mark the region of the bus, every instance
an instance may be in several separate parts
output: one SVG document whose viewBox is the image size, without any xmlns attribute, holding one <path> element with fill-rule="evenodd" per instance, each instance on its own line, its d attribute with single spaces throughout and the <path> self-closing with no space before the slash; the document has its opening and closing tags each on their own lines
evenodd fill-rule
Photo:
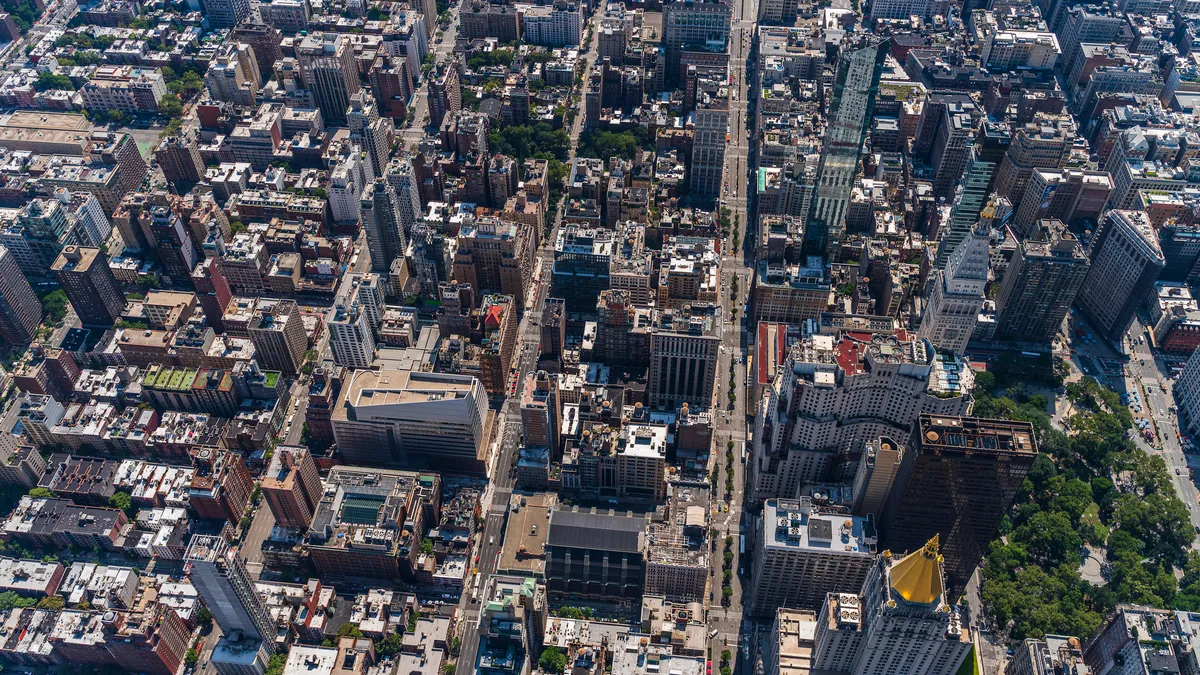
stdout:
<svg viewBox="0 0 1200 675">
<path fill-rule="evenodd" d="M 739 555 L 744 555 L 745 551 L 745 535 L 739 535 Z"/>
</svg>

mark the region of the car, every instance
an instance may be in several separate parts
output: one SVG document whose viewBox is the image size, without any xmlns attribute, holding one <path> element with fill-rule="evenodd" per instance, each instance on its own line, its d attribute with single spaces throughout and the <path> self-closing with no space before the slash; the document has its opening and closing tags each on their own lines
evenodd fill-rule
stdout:
<svg viewBox="0 0 1200 675">
<path fill-rule="evenodd" d="M 716 629 L 712 629 L 714 630 L 710 631 L 709 636 L 710 638 L 714 638 L 718 635 L 719 631 Z"/>
<path fill-rule="evenodd" d="M 494 536 L 490 537 L 489 538 L 489 545 L 493 545 L 495 544 L 495 540 Z"/>
</svg>

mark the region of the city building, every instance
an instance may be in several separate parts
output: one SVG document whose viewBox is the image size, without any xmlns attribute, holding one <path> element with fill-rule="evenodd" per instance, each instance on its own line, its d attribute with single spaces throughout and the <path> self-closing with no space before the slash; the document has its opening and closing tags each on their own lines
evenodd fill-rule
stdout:
<svg viewBox="0 0 1200 675">
<path fill-rule="evenodd" d="M 399 200 L 395 189 L 384 177 L 378 177 L 365 188 L 361 197 L 360 208 L 363 225 L 367 235 L 369 253 L 371 257 L 372 269 L 377 272 L 388 272 L 393 260 L 404 257 L 405 245 L 405 234 Z"/>
<path fill-rule="evenodd" d="M 983 303 L 990 270 L 990 228 L 978 225 L 950 256 L 944 269 L 937 271 L 932 293 L 921 322 L 918 336 L 931 342 L 934 346 L 960 354 L 964 353 L 975 329 L 979 311 Z"/>
<path fill-rule="evenodd" d="M 721 191 L 725 160 L 725 149 L 729 141 L 729 92 L 725 76 L 722 71 L 717 77 L 697 78 L 693 86 L 695 90 L 694 131 L 690 170 L 690 193 L 701 199 L 715 200 Z M 720 6 L 718 2 L 697 2 L 691 0 L 683 2 L 673 2 L 667 7 L 673 7 L 680 4 L 693 4 L 703 7 L 711 5 Z M 703 21 L 715 15 L 700 12 Z M 688 79 L 695 79 L 695 72 L 689 68 Z"/>
<path fill-rule="evenodd" d="M 851 592 L 860 588 L 875 557 L 876 536 L 873 519 L 853 516 L 841 509 L 823 510 L 813 505 L 810 498 L 802 497 L 797 500 L 766 500 L 761 519 L 756 521 L 754 540 L 757 546 L 752 556 L 750 595 L 745 611 L 756 616 L 772 616 L 780 607 L 818 610 L 829 593 Z"/>
<path fill-rule="evenodd" d="M 306 86 L 312 93 L 315 102 L 328 126 L 345 126 L 347 122 L 347 111 L 350 105 L 350 97 L 360 90 L 360 79 L 354 59 L 353 47 L 348 36 L 336 33 L 314 33 L 303 37 L 295 46 L 296 55 Z"/>
<path fill-rule="evenodd" d="M 1018 644 L 1006 669 L 1006 675 L 1054 675 L 1060 672 L 1081 675 L 1089 675 L 1090 671 L 1083 658 L 1082 643 L 1079 638 L 1059 635 L 1047 635 L 1040 639 L 1028 638 Z"/>
<path fill-rule="evenodd" d="M 0 244 L 0 341 L 12 348 L 22 348 L 32 342 L 37 328 L 41 323 L 43 315 L 42 306 L 36 294 L 8 248 Z"/>
<path fill-rule="evenodd" d="M 553 598 L 570 598 L 582 600 L 595 600 L 631 606 L 641 600 L 645 575 L 644 563 L 647 545 L 646 538 L 648 519 L 639 515 L 559 507 L 550 512 L 546 545 L 546 585 L 548 594 Z"/>
<path fill-rule="evenodd" d="M 213 28 L 233 28 L 251 15 L 251 5 L 249 0 L 204 0 L 205 16 Z"/>
<path fill-rule="evenodd" d="M 659 309 L 654 312 L 650 328 L 650 369 L 648 393 L 650 406 L 659 409 L 675 409 L 684 403 L 704 407 L 709 407 L 717 380 L 717 363 L 725 325 L 719 305 L 697 303 L 676 309 Z"/>
<path fill-rule="evenodd" d="M 665 83 L 671 85 L 681 82 L 684 75 L 681 64 L 685 51 L 704 51 L 714 53 L 726 53 L 730 34 L 733 6 L 726 0 L 671 0 L 663 4 L 662 20 L 663 32 L 662 45 L 665 51 Z"/>
<path fill-rule="evenodd" d="M 1088 273 L 1090 262 L 1079 241 L 1060 221 L 1044 220 L 1037 223 L 1035 233 L 1018 244 L 1012 260 L 1006 270 L 996 300 L 996 339 L 1043 344 L 1050 344 L 1062 328 L 1063 323 Z"/>
<path fill-rule="evenodd" d="M 522 23 L 524 31 L 524 42 L 554 48 L 577 46 L 581 43 L 584 19 L 581 5 L 571 0 L 556 0 L 553 4 L 546 6 L 531 6 L 526 9 L 522 17 Z"/>
<path fill-rule="evenodd" d="M 275 300 L 258 298 L 247 328 L 256 351 L 256 357 L 264 367 L 280 371 L 286 375 L 293 376 L 299 373 L 308 341 L 299 307 L 294 300 Z"/>
<path fill-rule="evenodd" d="M 811 671 L 817 625 L 817 615 L 811 611 L 787 609 L 781 608 L 776 611 L 775 618 L 768 637 L 764 642 L 763 661 L 766 671 L 780 675 L 808 675 Z"/>
<path fill-rule="evenodd" d="M 887 39 L 862 45 L 842 45 L 834 86 L 835 97 L 830 108 L 829 120 L 821 151 L 816 188 L 805 228 L 804 254 L 825 257 L 827 263 L 836 260 L 845 226 L 846 213 L 858 168 L 859 157 L 864 138 L 871 122 L 884 60 L 891 44 Z"/>
<path fill-rule="evenodd" d="M 1091 247 L 1091 266 L 1076 297 L 1076 303 L 1100 335 L 1115 345 L 1121 343 L 1133 320 L 1136 310 L 1149 296 L 1165 265 L 1165 260 L 1159 247 L 1158 236 L 1144 211 L 1109 210 L 1104 216 L 1093 239 Z"/>
<path fill-rule="evenodd" d="M 948 543 L 943 550 L 946 584 L 952 598 L 962 590 L 995 536 L 998 528 L 1037 453 L 1032 426 L 1028 423 L 965 417 L 944 417 L 922 413 L 913 433 L 914 443 L 904 457 L 881 522 L 882 544 L 895 551 L 917 551 L 932 537 L 939 536 Z"/>
<path fill-rule="evenodd" d="M 112 326 L 121 315 L 125 306 L 125 297 L 118 286 L 106 259 L 98 248 L 67 246 L 57 258 L 51 268 L 76 313 L 85 326 Z"/>
<path fill-rule="evenodd" d="M 332 416 L 333 432 L 345 462 L 375 466 L 444 467 L 458 472 L 484 474 L 487 461 L 487 395 L 480 380 L 470 376 L 385 369 L 354 371 L 343 388 Z"/>
<path fill-rule="evenodd" d="M 886 551 L 872 563 L 861 594 L 832 594 L 823 602 L 817 622 L 812 671 L 850 673 L 857 675 L 916 675 L 920 673 L 952 675 L 972 653 L 972 634 L 962 607 L 949 604 L 951 592 L 946 588 L 942 560 L 938 553 L 938 540 L 936 536 L 920 548 L 902 557 Z"/>
<path fill-rule="evenodd" d="M 307 449 L 282 446 L 277 449 L 260 483 L 260 488 L 278 527 L 293 529 L 307 529 L 321 499 L 323 488 L 314 459 Z"/>
<path fill-rule="evenodd" d="M 274 653 L 276 628 L 260 598 L 240 556 L 221 536 L 192 535 L 185 558 L 191 580 L 225 637 L 257 640 L 268 654 Z M 214 651 L 213 660 L 218 658 Z"/>
</svg>

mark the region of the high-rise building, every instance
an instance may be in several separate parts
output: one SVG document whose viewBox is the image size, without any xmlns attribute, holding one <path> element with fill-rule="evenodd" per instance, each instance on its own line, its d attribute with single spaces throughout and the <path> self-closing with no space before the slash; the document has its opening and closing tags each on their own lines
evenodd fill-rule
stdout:
<svg viewBox="0 0 1200 675">
<path fill-rule="evenodd" d="M 436 0 L 421 0 L 418 8 L 422 15 L 424 20 L 424 25 L 427 32 L 427 37 L 433 37 L 437 21 L 438 13 L 437 11 Z"/>
<path fill-rule="evenodd" d="M 731 29 L 732 7 L 728 0 L 673 0 L 663 4 L 663 46 L 665 50 L 666 64 L 665 80 L 669 86 L 682 80 L 681 59 L 685 51 L 699 50 L 720 53 L 726 52 Z"/>
<path fill-rule="evenodd" d="M 262 642 L 264 648 L 270 653 L 274 653 L 276 626 L 255 589 L 254 583 L 237 552 L 220 536 L 192 535 L 185 557 L 192 583 L 225 636 L 237 635 Z"/>
<path fill-rule="evenodd" d="M 405 238 L 399 204 L 395 190 L 384 177 L 377 177 L 373 183 L 368 185 L 364 191 L 360 203 L 363 225 L 366 231 L 373 271 L 387 272 L 393 260 L 405 254 Z"/>
<path fill-rule="evenodd" d="M 822 256 L 829 262 L 836 260 L 842 235 L 845 230 L 846 212 L 854 185 L 864 139 L 871 120 L 884 60 L 888 52 L 890 41 L 886 39 L 855 46 L 843 44 L 834 85 L 834 96 L 820 158 L 816 190 L 805 229 L 804 254 Z"/>
<path fill-rule="evenodd" d="M 964 171 L 968 162 L 975 132 L 975 125 L 982 112 L 969 98 L 967 102 L 957 101 L 949 102 L 941 108 L 942 118 L 932 145 L 930 162 L 934 170 L 933 193 L 935 198 L 950 200 L 954 195 L 956 187 L 964 176 Z"/>
<path fill-rule="evenodd" d="M 360 90 L 350 96 L 350 103 L 346 113 L 347 123 L 352 139 L 361 138 L 362 146 L 366 148 L 373 176 L 384 176 L 389 163 L 389 157 L 393 124 L 391 118 L 380 117 L 375 100 L 369 91 Z"/>
<path fill-rule="evenodd" d="M 185 193 L 189 186 L 204 180 L 204 163 L 200 156 L 196 144 L 180 136 L 170 136 L 163 139 L 155 150 L 155 158 L 162 168 L 166 180 L 176 184 L 176 190 Z"/>
<path fill-rule="evenodd" d="M 481 217 L 472 225 L 465 225 L 459 230 L 458 247 L 453 260 L 452 275 L 459 283 L 470 283 L 476 293 L 496 292 L 511 295 L 515 298 L 524 298 L 531 280 L 536 246 L 530 240 L 530 228 L 521 224 L 503 221 L 492 217 Z"/>
<path fill-rule="evenodd" d="M 395 190 L 400 216 L 402 231 L 407 235 L 411 232 L 413 227 L 422 215 L 419 181 L 415 175 L 411 157 L 405 153 L 391 159 L 387 166 L 386 178 Z"/>
<path fill-rule="evenodd" d="M 599 600 L 616 603 L 631 604 L 640 601 L 643 592 L 649 520 L 646 516 L 626 513 L 581 510 L 577 508 L 558 508 L 550 512 L 545 547 L 546 562 L 545 573 L 547 591 L 551 596 Z"/>
<path fill-rule="evenodd" d="M 43 316 L 41 303 L 25 275 L 20 269 L 14 257 L 6 247 L 0 245 L 0 341 L 12 347 L 24 347 L 31 342 Z"/>
<path fill-rule="evenodd" d="M 941 230 L 937 258 L 934 267 L 943 268 L 949 255 L 970 232 L 979 220 L 989 201 L 996 172 L 1010 144 L 1010 135 L 1007 127 L 985 120 L 981 125 L 979 132 L 969 150 L 961 191 L 957 191 L 951 209 L 949 227 Z"/>
<path fill-rule="evenodd" d="M 650 330 L 650 380 L 648 385 L 649 403 L 653 408 L 674 410 L 684 403 L 706 407 L 710 405 L 716 383 L 718 355 L 725 324 L 720 305 L 695 303 L 678 309 L 657 309 L 652 316 Z"/>
<path fill-rule="evenodd" d="M 110 326 L 123 314 L 125 303 L 125 296 L 120 290 L 106 259 L 98 248 L 67 246 L 62 251 L 51 268 L 76 313 L 85 326 Z"/>
<path fill-rule="evenodd" d="M 747 470 L 752 499 L 792 498 L 805 486 L 824 482 L 848 448 L 859 448 L 884 436 L 907 438 L 921 414 L 964 415 L 970 410 L 973 375 L 967 363 L 953 353 L 937 352 L 927 340 L 911 338 L 911 333 L 895 330 L 889 321 L 887 329 L 872 335 L 850 332 L 839 335 L 812 335 L 792 345 L 777 378 L 761 393 Z"/>
<path fill-rule="evenodd" d="M 251 5 L 250 0 L 204 0 L 204 15 L 213 29 L 224 28 L 233 28 L 249 16 L 251 12 Z"/>
<path fill-rule="evenodd" d="M 1018 237 L 1025 238 L 1030 236 L 1037 221 L 1043 219 L 1058 219 L 1069 226 L 1078 225 L 1094 230 L 1113 189 L 1113 181 L 1107 172 L 1072 169 L 1059 170 L 1035 169 L 1031 174 L 1028 186 L 1020 203 L 1014 203 L 1013 228 Z"/>
<path fill-rule="evenodd" d="M 1093 239 L 1091 250 L 1091 266 L 1076 298 L 1077 304 L 1100 334 L 1114 344 L 1119 344 L 1132 322 L 1136 308 L 1146 300 L 1165 265 L 1157 234 L 1144 211 L 1109 210 L 1104 216 Z"/>
<path fill-rule="evenodd" d="M 944 568 L 950 597 L 958 597 L 986 551 L 1037 453 L 1032 425 L 1027 422 L 963 417 L 944 417 L 922 414 L 914 430 L 914 443 L 905 456 L 883 517 L 881 530 L 884 546 L 897 551 L 917 550 L 932 537 L 939 536 L 946 542 Z"/>
<path fill-rule="evenodd" d="M 365 313 L 357 302 L 345 302 L 343 298 L 338 298 L 334 305 L 333 312 L 326 325 L 329 335 L 329 343 L 335 364 L 350 368 L 369 368 L 376 357 L 376 343 Z"/>
<path fill-rule="evenodd" d="M 856 517 L 841 509 L 823 511 L 813 505 L 810 498 L 802 497 L 798 500 L 766 500 L 761 518 L 756 521 L 755 538 L 757 549 L 752 557 L 751 598 L 746 604 L 746 612 L 756 616 L 772 616 L 779 607 L 818 609 L 829 593 L 848 593 L 860 589 L 875 555 L 876 536 L 872 519 Z"/>
<path fill-rule="evenodd" d="M 971 653 L 973 644 L 968 623 L 961 607 L 948 604 L 953 596 L 945 587 L 942 557 L 938 553 L 937 536 L 902 558 L 886 550 L 871 567 L 860 595 L 831 593 L 823 603 L 817 622 L 811 664 L 814 671 L 847 673 L 855 675 L 953 675 Z"/>
<path fill-rule="evenodd" d="M 262 79 L 266 80 L 273 70 L 273 64 L 282 58 L 281 37 L 279 30 L 271 25 L 260 23 L 252 23 L 248 21 L 241 23 L 232 30 L 229 35 L 229 40 L 249 44 L 254 53 L 256 62 Z"/>
<path fill-rule="evenodd" d="M 325 122 L 330 126 L 345 126 L 351 96 L 359 91 L 360 82 L 351 44 L 347 37 L 334 33 L 316 33 L 303 38 L 295 47 L 296 54 L 306 86 L 311 92 Z"/>
<path fill-rule="evenodd" d="M 758 22 L 763 25 L 777 25 L 790 27 L 794 25 L 797 17 L 800 1 L 796 0 L 764 0 L 759 4 Z"/>
<path fill-rule="evenodd" d="M 259 298 L 248 326 L 250 338 L 255 347 L 256 358 L 266 368 L 278 370 L 289 376 L 294 376 L 299 372 L 303 361 L 304 352 L 307 347 L 307 337 L 299 308 L 294 300 L 276 300 Z"/>
<path fill-rule="evenodd" d="M 1013 204 L 1021 203 L 1033 171 L 1038 168 L 1061 170 L 1066 164 L 1076 140 L 1076 125 L 1069 114 L 1053 115 L 1039 112 L 1033 120 L 1015 132 L 995 178 L 995 192 Z"/>
<path fill-rule="evenodd" d="M 1058 332 L 1088 273 L 1090 263 L 1077 238 L 1059 221 L 1044 220 L 1037 223 L 1035 232 L 1025 241 L 1020 242 L 1012 260 L 1007 268 L 996 300 L 997 318 L 996 339 L 1049 344 Z"/>
<path fill-rule="evenodd" d="M 972 230 L 971 236 L 960 244 L 950 256 L 944 270 L 938 270 L 932 294 L 927 305 L 918 334 L 933 343 L 936 347 L 953 351 L 960 354 L 964 352 L 976 326 L 978 313 L 982 305 L 990 267 L 990 227 L 978 226 Z"/>
<path fill-rule="evenodd" d="M 696 80 L 696 100 L 694 114 L 694 137 L 691 156 L 690 193 L 699 199 L 714 200 L 719 196 L 721 190 L 726 147 L 728 143 L 729 117 L 728 86 L 722 79 L 704 77 Z M 695 76 L 694 66 L 689 66 L 688 78 Z"/>
<path fill-rule="evenodd" d="M 459 75 L 456 67 L 442 63 L 438 63 L 430 74 L 428 81 L 429 95 L 428 93 L 429 122 L 430 126 L 440 127 L 445 115 L 457 113 L 461 108 L 461 93 L 459 85 Z"/>
<path fill-rule="evenodd" d="M 557 453 L 559 449 L 561 406 L 557 390 L 557 379 L 551 376 L 545 371 L 540 370 L 535 373 L 529 373 L 523 382 L 521 404 L 521 417 L 524 442 L 527 446 L 548 447 L 553 453 Z"/>
<path fill-rule="evenodd" d="M 270 465 L 261 482 L 260 488 L 278 526 L 291 529 L 308 529 L 321 499 L 323 488 L 314 459 L 306 448 L 295 447 L 279 447 L 272 457 Z"/>
</svg>

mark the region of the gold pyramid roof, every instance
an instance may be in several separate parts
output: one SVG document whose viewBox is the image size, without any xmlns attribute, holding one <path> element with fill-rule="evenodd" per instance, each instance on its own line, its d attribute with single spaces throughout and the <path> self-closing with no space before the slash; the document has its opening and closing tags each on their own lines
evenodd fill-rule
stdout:
<svg viewBox="0 0 1200 675">
<path fill-rule="evenodd" d="M 939 599 L 943 592 L 942 571 L 941 567 L 942 557 L 938 554 L 939 538 L 936 534 L 923 548 L 909 554 L 894 564 L 890 569 L 891 588 L 907 602 L 926 605 L 932 604 Z"/>
</svg>

